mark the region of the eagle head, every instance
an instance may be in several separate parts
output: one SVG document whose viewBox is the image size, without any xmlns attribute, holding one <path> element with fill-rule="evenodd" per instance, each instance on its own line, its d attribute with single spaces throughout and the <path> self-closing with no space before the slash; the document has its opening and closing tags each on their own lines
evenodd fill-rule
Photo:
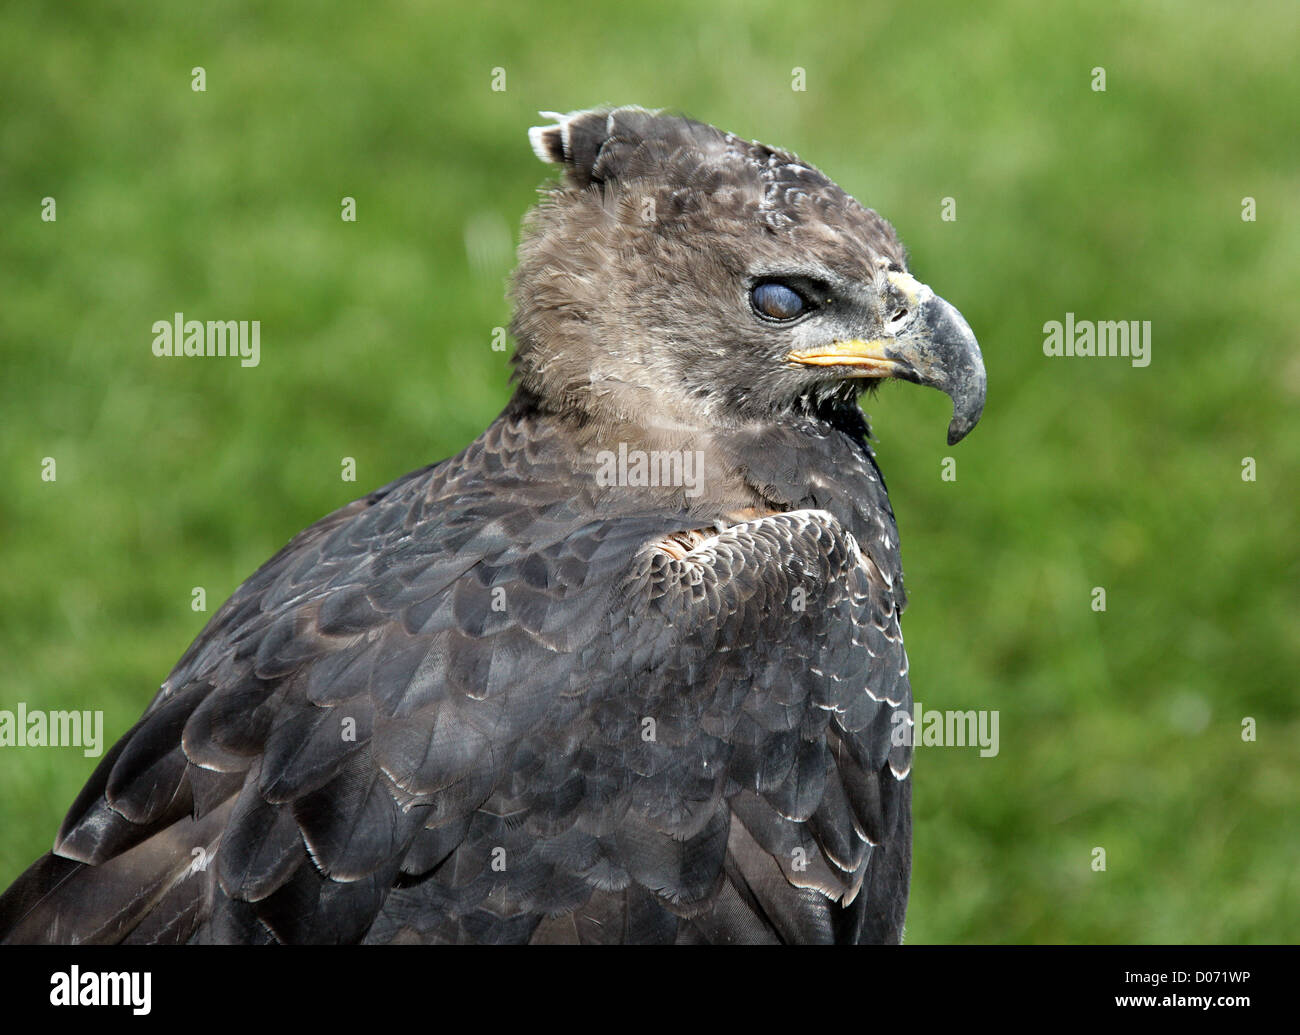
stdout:
<svg viewBox="0 0 1300 1035">
<path fill-rule="evenodd" d="M 964 438 L 982 415 L 986 376 L 976 338 L 959 312 L 908 272 L 905 251 L 891 225 L 790 152 L 751 142 L 682 116 L 626 107 L 553 115 L 555 123 L 530 130 L 534 152 L 564 171 L 527 220 L 513 285 L 516 379 L 550 407 L 594 417 L 720 426 L 819 410 L 849 399 L 885 377 L 938 387 L 954 400 L 948 443 Z"/>
</svg>

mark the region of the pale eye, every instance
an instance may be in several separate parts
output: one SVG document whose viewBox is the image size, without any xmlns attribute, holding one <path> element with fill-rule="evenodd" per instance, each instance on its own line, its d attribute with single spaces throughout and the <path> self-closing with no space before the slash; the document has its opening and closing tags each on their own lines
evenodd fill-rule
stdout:
<svg viewBox="0 0 1300 1035">
<path fill-rule="evenodd" d="M 807 308 L 807 302 L 799 292 L 780 282 L 766 282 L 756 285 L 751 292 L 751 301 L 756 312 L 766 318 L 780 321 L 791 320 L 805 312 Z"/>
</svg>

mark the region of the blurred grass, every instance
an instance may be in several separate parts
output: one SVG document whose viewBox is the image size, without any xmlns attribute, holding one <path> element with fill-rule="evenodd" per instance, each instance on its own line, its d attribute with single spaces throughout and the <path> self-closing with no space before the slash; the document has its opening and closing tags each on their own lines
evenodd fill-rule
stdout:
<svg viewBox="0 0 1300 1035">
<path fill-rule="evenodd" d="M 917 274 L 964 311 L 984 346 L 991 392 L 981 428 L 951 453 L 943 444 L 947 400 L 906 386 L 887 386 L 870 408 L 901 531 L 911 604 L 905 623 L 916 695 L 927 707 L 999 709 L 1001 754 L 922 748 L 916 764 L 916 863 L 908 932 L 910 942 L 1294 942 L 1300 929 L 1300 717 L 1300 553 L 1295 545 L 1299 378 L 1300 18 L 1293 4 L 1092 3 L 1065 10 L 1024 1 L 893 4 L 660 4 L 651 11 L 556 2 L 542 13 L 500 3 L 422 5 L 371 3 L 45 5 L 11 1 L 0 15 L 0 361 L 0 565 L 0 707 L 103 708 L 108 742 L 128 728 L 206 617 L 189 609 L 191 587 L 206 587 L 210 611 L 294 532 L 352 497 L 465 445 L 508 398 L 505 355 L 490 349 L 491 329 L 509 320 L 502 290 L 518 222 L 545 176 L 524 136 L 536 113 L 612 102 L 667 106 L 801 153 L 898 226 Z M 61 816 L 95 764 L 77 750 L 0 749 L 0 886 L 48 847 Z M 173 313 L 262 321 L 262 365 L 155 360 L 149 326 Z M 1044 358 L 1041 325 L 1069 311 L 1082 319 L 1152 320 L 1153 363 Z M 339 220 L 341 197 L 357 198 L 358 222 Z M 340 481 L 341 457 L 357 458 L 357 483 Z M 58 222 L 39 220 L 43 197 L 57 198 Z M 1107 588 L 1107 612 L 1090 610 L 1092 586 Z M 1241 221 L 1242 197 L 1257 198 L 1258 221 Z M 1242 717 L 1258 720 L 1258 741 L 1241 741 Z M 57 458 L 58 482 L 39 479 L 45 456 Z M 1241 481 L 1242 457 L 1257 459 L 1258 481 Z M 206 68 L 207 92 L 190 91 L 194 65 Z M 939 219 L 944 196 L 957 199 L 957 222 Z M 957 458 L 957 481 L 939 479 L 945 455 Z M 1092 67 L 1106 68 L 1107 91 L 1090 90 Z M 489 89 L 493 67 L 506 69 L 506 91 Z M 793 67 L 806 69 L 807 91 L 791 90 Z M 1106 848 L 1107 870 L 1092 871 L 1093 848 Z"/>
</svg>

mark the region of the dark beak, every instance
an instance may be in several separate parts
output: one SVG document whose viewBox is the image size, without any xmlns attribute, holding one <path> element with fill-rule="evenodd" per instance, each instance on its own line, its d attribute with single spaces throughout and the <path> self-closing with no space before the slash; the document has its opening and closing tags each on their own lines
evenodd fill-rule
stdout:
<svg viewBox="0 0 1300 1035">
<path fill-rule="evenodd" d="M 953 400 L 953 416 L 949 425 L 947 439 L 949 445 L 954 445 L 971 431 L 982 415 L 986 391 L 986 375 L 979 346 L 971 329 L 958 310 L 938 296 L 932 296 L 922 303 L 917 323 L 919 334 L 904 334 L 888 352 L 905 369 L 895 376 L 940 389 Z"/>
<path fill-rule="evenodd" d="M 787 360 L 803 365 L 845 367 L 846 377 L 891 377 L 937 388 L 953 400 L 953 415 L 947 432 L 948 445 L 956 444 L 972 430 L 982 415 L 986 391 L 986 375 L 978 342 L 966 321 L 954 307 L 906 274 L 890 274 L 890 279 L 915 310 L 905 327 L 892 337 L 837 342 L 810 350 L 790 353 Z"/>
</svg>

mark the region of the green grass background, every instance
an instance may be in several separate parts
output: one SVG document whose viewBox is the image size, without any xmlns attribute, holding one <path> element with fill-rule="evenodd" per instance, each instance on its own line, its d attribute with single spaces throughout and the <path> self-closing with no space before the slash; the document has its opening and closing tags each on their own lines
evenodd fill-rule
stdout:
<svg viewBox="0 0 1300 1035">
<path fill-rule="evenodd" d="M 964 311 L 984 347 L 990 392 L 982 425 L 955 450 L 944 447 L 947 399 L 906 385 L 888 386 L 870 408 L 900 527 L 911 605 L 904 622 L 916 695 L 927 707 L 999 709 L 1001 754 L 922 747 L 916 763 L 916 864 L 907 938 L 914 942 L 1294 942 L 1300 932 L 1300 717 L 1300 566 L 1296 541 L 1300 382 L 1300 125 L 1300 18 L 1293 3 L 1034 3 L 655 4 L 353 3 L 110 3 L 7 3 L 0 20 L 0 707 L 104 709 L 109 742 L 130 726 L 207 616 L 190 611 L 190 588 L 206 586 L 210 611 L 295 531 L 353 497 L 466 445 L 508 398 L 506 356 L 490 349 L 491 329 L 509 320 L 503 289 L 520 220 L 546 176 L 524 136 L 538 109 L 568 110 L 607 102 L 667 106 L 800 153 L 897 225 L 919 276 Z M 0 886 L 49 846 L 60 818 L 95 763 L 75 749 L 0 749 Z M 178 310 L 199 318 L 260 319 L 263 362 L 163 361 L 150 355 L 151 323 Z M 1042 324 L 1069 311 L 1081 318 L 1152 321 L 1153 363 L 1044 358 Z M 340 221 L 341 197 L 357 198 L 358 222 Z M 341 457 L 357 458 L 357 483 L 340 480 Z M 1106 613 L 1090 610 L 1092 586 L 1108 590 Z M 39 219 L 44 196 L 57 199 L 57 223 Z M 45 456 L 57 458 L 58 482 L 39 479 Z M 939 219 L 944 196 L 957 199 L 957 222 Z M 206 68 L 206 93 L 189 88 L 194 65 Z M 1257 221 L 1241 220 L 1242 197 L 1257 199 Z M 1258 481 L 1241 480 L 1244 456 L 1256 458 Z M 1106 92 L 1089 88 L 1094 66 L 1106 68 Z M 1244 716 L 1258 721 L 1258 740 L 1242 742 Z M 939 478 L 946 455 L 956 457 L 957 481 Z M 494 67 L 506 69 L 506 91 L 489 89 Z M 806 91 L 790 89 L 794 67 L 806 69 Z"/>
</svg>

